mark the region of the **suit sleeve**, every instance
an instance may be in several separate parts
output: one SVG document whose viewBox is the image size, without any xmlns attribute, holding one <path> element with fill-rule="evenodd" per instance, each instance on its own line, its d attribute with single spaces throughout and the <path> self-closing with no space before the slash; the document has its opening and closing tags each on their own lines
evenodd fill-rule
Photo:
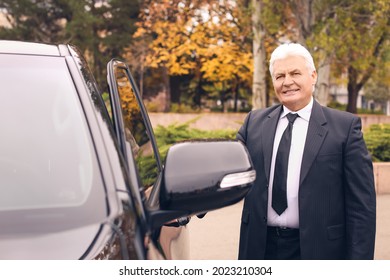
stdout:
<svg viewBox="0 0 390 280">
<path fill-rule="evenodd" d="M 349 134 L 345 148 L 344 167 L 345 193 L 346 211 L 347 255 L 347 259 L 373 259 L 374 255 L 376 224 L 376 200 L 375 187 L 373 173 L 373 167 L 371 157 L 366 147 L 361 130 L 361 123 L 360 118 L 354 117 L 351 125 Z"/>
</svg>

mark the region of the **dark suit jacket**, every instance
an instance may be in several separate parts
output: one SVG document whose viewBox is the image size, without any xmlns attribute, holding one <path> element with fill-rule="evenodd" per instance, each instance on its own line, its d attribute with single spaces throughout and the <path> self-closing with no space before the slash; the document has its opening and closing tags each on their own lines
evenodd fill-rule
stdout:
<svg viewBox="0 0 390 280">
<path fill-rule="evenodd" d="M 299 196 L 300 245 L 302 259 L 373 259 L 375 242 L 376 220 L 376 199 L 371 158 L 366 148 L 361 131 L 361 119 L 352 114 L 324 107 L 314 101 L 305 144 L 300 177 Z M 274 137 L 281 109 L 281 104 L 262 110 L 256 110 L 249 113 L 236 137 L 245 144 L 250 154 L 257 173 L 255 184 L 248 194 L 245 199 L 242 215 L 239 250 L 239 259 L 263 259 L 265 253 L 267 226 L 267 207 L 270 169 Z"/>
</svg>

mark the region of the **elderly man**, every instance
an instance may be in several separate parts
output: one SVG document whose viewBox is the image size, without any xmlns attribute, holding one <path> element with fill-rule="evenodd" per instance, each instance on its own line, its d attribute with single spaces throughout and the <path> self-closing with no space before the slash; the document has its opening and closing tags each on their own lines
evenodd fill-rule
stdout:
<svg viewBox="0 0 390 280">
<path fill-rule="evenodd" d="M 256 110 L 249 113 L 236 137 L 247 146 L 257 173 L 255 185 L 245 199 L 242 215 L 239 251 L 239 259 L 373 259 L 374 253 L 376 222 L 376 199 L 371 158 L 367 150 L 361 130 L 361 121 L 356 115 L 320 106 L 312 96 L 315 86 L 317 75 L 312 56 L 304 47 L 298 44 L 291 43 L 278 46 L 271 55 L 270 70 L 275 93 L 281 104 L 262 110 Z"/>
</svg>

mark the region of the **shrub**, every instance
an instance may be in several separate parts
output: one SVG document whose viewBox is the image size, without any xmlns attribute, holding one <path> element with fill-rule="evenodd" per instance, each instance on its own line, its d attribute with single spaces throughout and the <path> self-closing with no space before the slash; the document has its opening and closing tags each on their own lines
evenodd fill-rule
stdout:
<svg viewBox="0 0 390 280">
<path fill-rule="evenodd" d="M 154 101 L 145 101 L 145 105 L 149 113 L 150 112 L 160 112 L 164 109 L 162 109 L 160 104 Z"/>
<path fill-rule="evenodd" d="M 188 127 L 191 123 L 197 120 L 196 118 L 184 124 L 172 124 L 165 127 L 160 125 L 156 127 L 155 132 L 156 141 L 159 148 L 162 159 L 163 161 L 169 148 L 172 144 L 189 140 L 203 140 L 207 139 L 230 140 L 235 139 L 237 131 L 233 130 L 210 130 L 212 131 L 195 129 Z"/>
<path fill-rule="evenodd" d="M 380 162 L 386 162 L 390 161 L 390 123 L 384 124 L 376 124 L 372 125 L 365 131 L 364 136 L 365 142 L 366 140 L 367 147 L 372 156 L 373 161 Z"/>
<path fill-rule="evenodd" d="M 199 113 L 200 111 L 200 109 L 195 108 L 195 109 L 190 106 L 183 103 L 172 103 L 171 105 L 170 112 L 175 113 Z"/>
</svg>

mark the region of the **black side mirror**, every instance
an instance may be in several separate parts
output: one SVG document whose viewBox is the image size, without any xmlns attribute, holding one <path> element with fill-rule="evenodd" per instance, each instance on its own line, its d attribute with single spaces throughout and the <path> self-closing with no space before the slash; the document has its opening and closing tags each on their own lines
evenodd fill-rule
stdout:
<svg viewBox="0 0 390 280">
<path fill-rule="evenodd" d="M 171 211 L 183 211 L 190 215 L 199 214 L 233 204 L 239 201 L 246 195 L 255 179 L 256 175 L 246 148 L 241 142 L 235 141 L 197 141 L 193 142 L 187 142 L 174 145 L 169 149 L 166 159 L 165 167 L 163 175 L 163 182 L 160 194 L 160 209 Z"/>
</svg>

